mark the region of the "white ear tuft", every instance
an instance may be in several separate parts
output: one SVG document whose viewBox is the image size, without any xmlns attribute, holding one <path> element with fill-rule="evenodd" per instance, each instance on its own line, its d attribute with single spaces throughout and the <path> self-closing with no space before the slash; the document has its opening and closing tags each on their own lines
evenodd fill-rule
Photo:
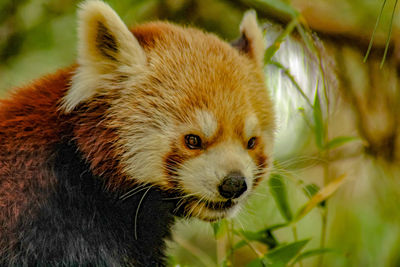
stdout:
<svg viewBox="0 0 400 267">
<path fill-rule="evenodd" d="M 258 25 L 257 20 L 256 14 L 254 10 L 248 10 L 244 15 L 240 27 L 241 37 L 231 44 L 237 48 L 241 51 L 247 54 L 256 61 L 259 66 L 263 66 L 263 62 L 265 49 L 265 43 L 262 31 Z"/>
<path fill-rule="evenodd" d="M 64 98 L 62 107 L 66 112 L 70 112 L 79 104 L 91 97 L 100 89 L 107 89 L 113 77 L 117 77 L 122 75 L 121 70 L 128 70 L 130 75 L 134 75 L 135 71 L 146 64 L 146 56 L 144 51 L 134 36 L 111 7 L 107 4 L 98 0 L 91 0 L 81 3 L 78 15 L 78 62 L 79 66 L 72 80 L 72 84 Z"/>
</svg>

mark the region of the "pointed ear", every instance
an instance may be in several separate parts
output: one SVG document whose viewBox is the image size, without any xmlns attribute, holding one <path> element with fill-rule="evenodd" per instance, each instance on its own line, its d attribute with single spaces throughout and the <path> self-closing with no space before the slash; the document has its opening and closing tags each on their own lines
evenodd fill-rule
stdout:
<svg viewBox="0 0 400 267">
<path fill-rule="evenodd" d="M 240 27 L 241 37 L 231 43 L 232 46 L 236 48 L 243 53 L 248 55 L 251 58 L 256 61 L 257 65 L 263 66 L 263 62 L 265 49 L 265 44 L 263 36 L 262 31 L 258 25 L 255 11 L 251 10 L 245 13 L 241 22 Z"/>
<path fill-rule="evenodd" d="M 144 51 L 134 36 L 110 6 L 103 2 L 98 0 L 92 0 L 81 3 L 78 15 L 78 63 L 79 65 L 73 78 L 71 86 L 63 100 L 63 107 L 65 111 L 72 111 L 76 106 L 94 95 L 97 91 L 109 89 L 111 81 L 115 77 L 120 77 L 125 74 L 132 75 L 146 64 L 146 56 Z"/>
</svg>

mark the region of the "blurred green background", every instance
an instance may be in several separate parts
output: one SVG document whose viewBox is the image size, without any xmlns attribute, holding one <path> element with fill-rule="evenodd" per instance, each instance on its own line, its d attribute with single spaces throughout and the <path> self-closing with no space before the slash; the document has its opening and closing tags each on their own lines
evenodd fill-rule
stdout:
<svg viewBox="0 0 400 267">
<path fill-rule="evenodd" d="M 174 266 L 271 266 L 272 262 L 256 260 L 263 257 L 271 259 L 274 246 L 283 247 L 305 239 L 310 240 L 294 254 L 298 257 L 308 250 L 315 253 L 299 261 L 292 257 L 290 261 L 273 266 L 400 266 L 400 178 L 399 77 L 400 71 L 399 30 L 400 22 L 395 11 L 396 0 L 387 0 L 383 9 L 383 0 L 239 0 L 233 1 L 209 0 L 111 0 L 108 2 L 128 25 L 159 19 L 196 26 L 215 33 L 225 40 L 232 40 L 238 36 L 238 26 L 245 10 L 255 9 L 266 34 L 268 49 L 265 65 L 266 81 L 276 104 L 278 116 L 277 144 L 275 150 L 274 181 L 265 181 L 236 218 L 213 226 L 197 220 L 181 221 L 175 226 L 174 237 L 169 250 L 170 264 Z M 0 96 L 12 88 L 29 83 L 33 79 L 74 63 L 76 56 L 76 11 L 79 1 L 67 0 L 0 0 Z M 382 10 L 382 16 L 375 33 L 369 58 L 363 62 L 377 19 Z M 315 203 L 304 217 L 297 217 L 307 203 Z M 259 230 L 270 235 L 268 240 L 257 240 Z M 318 189 L 320 200 L 310 198 Z M 386 43 L 388 47 L 387 55 L 381 67 Z M 282 223 L 289 224 L 276 229 L 270 227 Z M 245 241 L 243 247 L 233 247 L 241 241 Z"/>
</svg>

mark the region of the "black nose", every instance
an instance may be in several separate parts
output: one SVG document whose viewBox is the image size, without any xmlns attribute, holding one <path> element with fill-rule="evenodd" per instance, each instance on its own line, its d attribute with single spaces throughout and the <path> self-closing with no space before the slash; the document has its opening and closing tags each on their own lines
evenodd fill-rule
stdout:
<svg viewBox="0 0 400 267">
<path fill-rule="evenodd" d="M 243 194 L 247 189 L 245 178 L 240 172 L 231 172 L 224 178 L 222 182 L 218 187 L 219 192 L 221 196 L 227 199 L 232 199 L 237 198 Z"/>
</svg>

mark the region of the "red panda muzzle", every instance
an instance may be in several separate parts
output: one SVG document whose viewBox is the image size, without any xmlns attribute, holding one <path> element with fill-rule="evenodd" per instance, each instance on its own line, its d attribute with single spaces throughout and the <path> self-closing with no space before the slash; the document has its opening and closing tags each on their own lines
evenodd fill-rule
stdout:
<svg viewBox="0 0 400 267">
<path fill-rule="evenodd" d="M 234 199 L 240 197 L 247 189 L 246 179 L 241 172 L 235 172 L 229 173 L 218 187 L 218 190 L 221 196 L 229 200 L 230 199 Z"/>
</svg>

